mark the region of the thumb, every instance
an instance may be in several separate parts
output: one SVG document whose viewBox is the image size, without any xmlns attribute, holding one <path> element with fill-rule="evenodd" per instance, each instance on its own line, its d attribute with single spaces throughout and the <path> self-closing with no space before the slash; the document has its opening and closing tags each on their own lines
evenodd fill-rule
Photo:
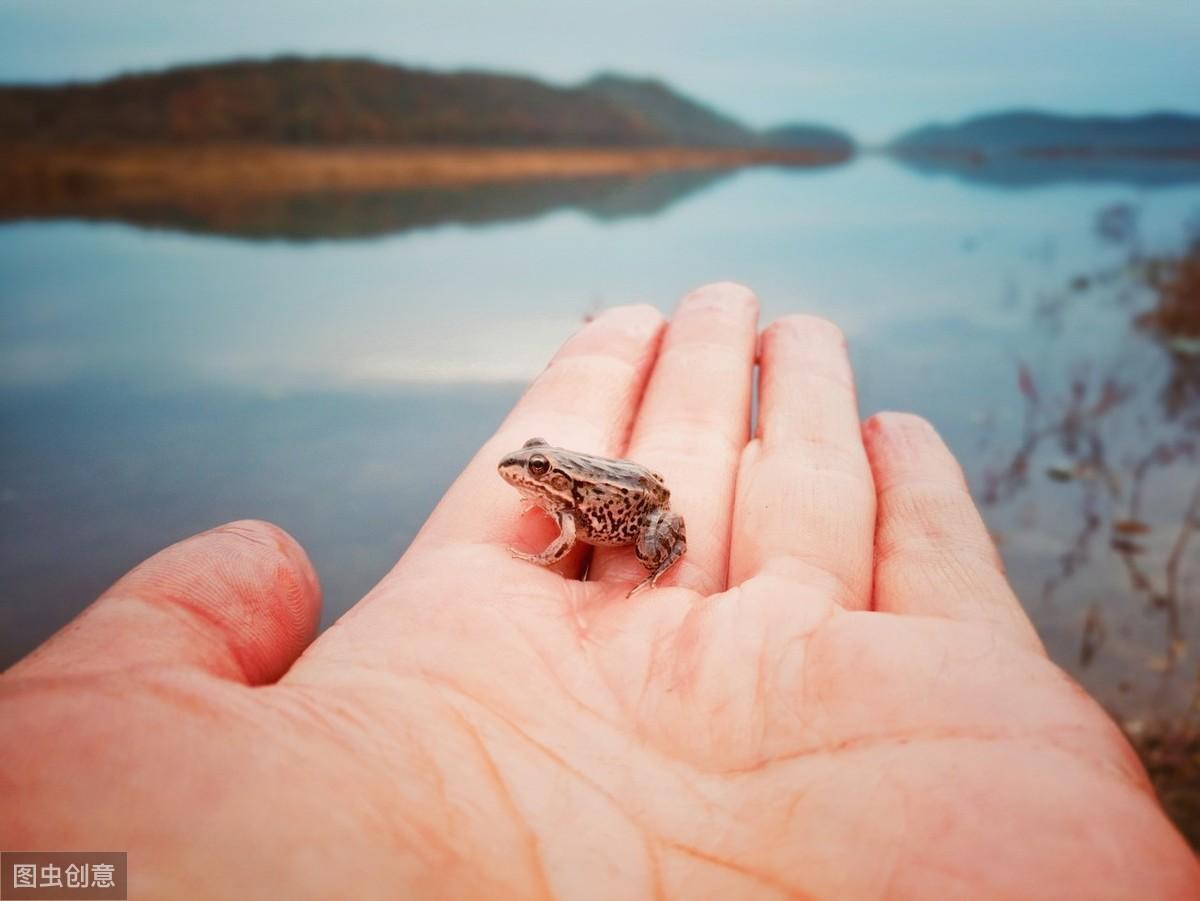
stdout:
<svg viewBox="0 0 1200 901">
<path fill-rule="evenodd" d="M 196 535 L 162 550 L 126 574 L 76 618 L 7 672 L 13 678 L 99 674 L 136 668 L 189 666 L 250 685 L 272 682 L 282 675 L 314 636 L 319 618 L 321 593 L 316 574 L 299 544 L 281 529 L 265 522 L 239 521 Z"/>
</svg>

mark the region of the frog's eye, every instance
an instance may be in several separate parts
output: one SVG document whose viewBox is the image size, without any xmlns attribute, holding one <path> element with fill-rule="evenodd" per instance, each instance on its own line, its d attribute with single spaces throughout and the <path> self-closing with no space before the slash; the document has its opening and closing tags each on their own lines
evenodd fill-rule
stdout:
<svg viewBox="0 0 1200 901">
<path fill-rule="evenodd" d="M 550 464 L 548 460 L 544 455 L 536 454 L 530 457 L 527 465 L 529 470 L 533 475 L 538 476 L 544 475 L 550 469 Z"/>
</svg>

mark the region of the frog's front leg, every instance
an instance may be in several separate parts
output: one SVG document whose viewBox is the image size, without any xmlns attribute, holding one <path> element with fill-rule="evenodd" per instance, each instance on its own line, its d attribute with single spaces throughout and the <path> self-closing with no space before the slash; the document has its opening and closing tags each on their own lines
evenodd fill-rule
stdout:
<svg viewBox="0 0 1200 901">
<path fill-rule="evenodd" d="M 646 569 L 650 571 L 650 575 L 629 592 L 630 597 L 648 585 L 654 586 L 660 577 L 686 553 L 686 538 L 684 520 L 678 513 L 663 509 L 656 509 L 647 514 L 635 545 L 636 556 Z"/>
<path fill-rule="evenodd" d="M 548 566 L 559 561 L 568 553 L 575 542 L 576 524 L 574 517 L 567 511 L 557 512 L 556 517 L 560 530 L 559 535 L 539 554 L 528 554 L 510 547 L 510 552 L 514 557 L 543 566 Z"/>
</svg>

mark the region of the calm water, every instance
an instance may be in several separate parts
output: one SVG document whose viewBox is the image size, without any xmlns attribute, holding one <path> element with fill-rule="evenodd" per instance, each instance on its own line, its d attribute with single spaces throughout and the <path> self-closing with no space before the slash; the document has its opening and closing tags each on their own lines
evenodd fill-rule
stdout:
<svg viewBox="0 0 1200 901">
<path fill-rule="evenodd" d="M 1196 688 L 1200 549 L 1187 524 L 1199 524 L 1200 379 L 1195 346 L 1133 324 L 1155 301 L 1128 262 L 1148 254 L 1181 252 L 1200 212 L 1200 183 L 1149 184 L 1156 179 L 990 182 L 906 170 L 870 157 L 845 167 L 807 172 L 758 170 L 729 175 L 314 199 L 216 217 L 169 210 L 132 219 L 156 224 L 53 222 L 0 225 L 0 664 L 9 664 L 59 626 L 130 566 L 170 541 L 230 519 L 253 516 L 281 523 L 305 545 L 323 577 L 329 623 L 392 565 L 451 479 L 564 337 L 590 312 L 626 301 L 647 301 L 669 312 L 678 296 L 706 280 L 735 279 L 751 285 L 762 299 L 764 321 L 790 311 L 811 311 L 838 320 L 850 337 L 864 415 L 888 407 L 929 416 L 958 452 L 1025 602 L 1056 658 L 1123 717 L 1183 709 Z"/>
</svg>

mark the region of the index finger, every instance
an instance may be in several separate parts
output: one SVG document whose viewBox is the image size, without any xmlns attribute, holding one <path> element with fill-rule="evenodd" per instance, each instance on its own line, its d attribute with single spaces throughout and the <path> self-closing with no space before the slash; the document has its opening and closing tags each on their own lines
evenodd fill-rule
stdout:
<svg viewBox="0 0 1200 901">
<path fill-rule="evenodd" d="M 649 371 L 653 367 L 664 319 L 653 307 L 641 305 L 615 308 L 605 312 L 569 339 L 529 388 L 492 438 L 487 441 L 447 492 L 414 541 L 408 553 L 458 543 L 486 543 L 539 551 L 559 532 L 556 524 L 541 512 L 521 516 L 519 494 L 496 474 L 500 457 L 520 447 L 530 437 L 542 437 L 554 445 L 604 456 L 618 456 L 624 449 Z M 562 565 L 566 572 L 578 571 L 581 551 L 574 552 Z"/>
</svg>

